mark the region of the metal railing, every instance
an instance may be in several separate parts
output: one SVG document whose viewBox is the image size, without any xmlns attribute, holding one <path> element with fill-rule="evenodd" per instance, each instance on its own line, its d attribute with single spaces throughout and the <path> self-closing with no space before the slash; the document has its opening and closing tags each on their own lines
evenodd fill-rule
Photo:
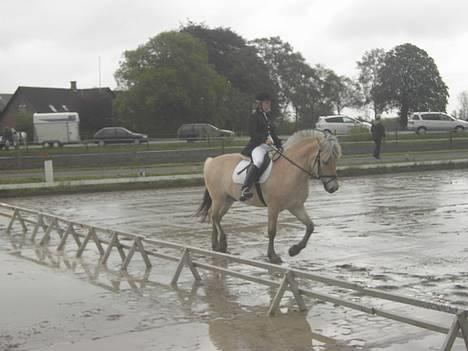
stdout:
<svg viewBox="0 0 468 351">
<path fill-rule="evenodd" d="M 120 270 L 126 271 L 136 252 L 140 254 L 148 271 L 152 267 L 151 256 L 178 263 L 170 283 L 177 284 L 183 269 L 187 267 L 196 281 L 202 280 L 199 269 L 219 272 L 234 277 L 278 289 L 266 313 L 271 317 L 275 314 L 286 291 L 290 291 L 300 309 L 305 311 L 306 305 L 303 297 L 305 296 L 342 306 L 447 335 L 440 350 L 446 351 L 451 350 L 456 337 L 462 338 L 468 351 L 468 311 L 449 305 L 424 301 L 410 297 L 366 287 L 361 285 L 300 270 L 242 258 L 231 255 L 165 241 L 150 239 L 141 235 L 89 225 L 33 210 L 0 203 L 0 215 L 10 219 L 6 232 L 10 236 L 16 227 L 21 226 L 21 235 L 28 238 L 33 244 L 50 247 L 55 245 L 58 253 L 71 246 L 75 251 L 76 257 L 81 257 L 92 242 L 99 253 L 99 263 L 105 265 L 113 251 L 117 251 L 120 257 Z M 362 297 L 365 296 L 453 315 L 450 327 L 375 307 L 362 303 L 302 287 L 306 281 L 318 282 L 327 286 L 350 290 Z M 213 257 L 263 270 L 262 273 L 254 275 L 207 263 L 205 259 Z M 175 250 L 178 254 L 166 253 L 167 250 Z M 261 274 L 270 276 L 261 278 Z"/>
</svg>

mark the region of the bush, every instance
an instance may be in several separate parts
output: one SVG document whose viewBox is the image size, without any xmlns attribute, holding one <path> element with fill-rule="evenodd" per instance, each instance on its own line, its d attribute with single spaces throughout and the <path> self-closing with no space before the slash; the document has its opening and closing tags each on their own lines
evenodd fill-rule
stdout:
<svg viewBox="0 0 468 351">
<path fill-rule="evenodd" d="M 27 138 L 30 143 L 33 139 L 33 118 L 31 113 L 21 112 L 16 116 L 15 129 L 18 131 L 23 131 L 27 133 Z"/>
</svg>

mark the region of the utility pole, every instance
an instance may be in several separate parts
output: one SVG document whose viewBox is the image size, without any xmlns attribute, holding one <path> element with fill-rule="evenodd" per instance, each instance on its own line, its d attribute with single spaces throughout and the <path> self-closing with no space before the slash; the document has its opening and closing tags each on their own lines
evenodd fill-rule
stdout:
<svg viewBox="0 0 468 351">
<path fill-rule="evenodd" d="M 102 57 L 98 56 L 98 68 L 99 84 L 99 88 L 101 88 L 101 58 Z"/>
</svg>

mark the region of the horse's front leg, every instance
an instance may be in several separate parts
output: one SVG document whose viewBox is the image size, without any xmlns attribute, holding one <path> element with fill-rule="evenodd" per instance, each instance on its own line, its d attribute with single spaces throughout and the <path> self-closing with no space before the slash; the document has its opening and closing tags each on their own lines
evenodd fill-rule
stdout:
<svg viewBox="0 0 468 351">
<path fill-rule="evenodd" d="M 276 235 L 277 229 L 277 223 L 279 211 L 270 207 L 268 209 L 268 235 L 269 239 L 267 255 L 271 262 L 277 264 L 282 263 L 281 257 L 276 254 L 274 247 L 274 240 Z"/>
<path fill-rule="evenodd" d="M 216 226 L 214 222 L 212 224 L 212 250 L 217 251 L 219 251 L 218 235 Z"/>
<path fill-rule="evenodd" d="M 289 251 L 289 255 L 292 256 L 299 254 L 302 249 L 305 248 L 310 237 L 310 236 L 314 230 L 314 225 L 312 221 L 308 215 L 303 205 L 302 204 L 299 208 L 289 209 L 290 212 L 306 226 L 306 231 L 303 238 L 299 243 L 294 245 L 290 247 Z"/>
</svg>

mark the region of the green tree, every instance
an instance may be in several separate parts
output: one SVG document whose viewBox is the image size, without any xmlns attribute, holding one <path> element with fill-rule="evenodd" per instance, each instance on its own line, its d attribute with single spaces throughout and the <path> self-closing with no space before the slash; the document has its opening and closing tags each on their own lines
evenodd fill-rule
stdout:
<svg viewBox="0 0 468 351">
<path fill-rule="evenodd" d="M 262 91 L 268 91 L 272 94 L 277 93 L 274 84 L 270 79 L 268 67 L 265 63 L 259 56 L 255 47 L 247 44 L 246 40 L 234 32 L 229 28 L 217 28 L 211 29 L 205 25 L 188 22 L 189 23 L 181 28 L 181 32 L 187 32 L 206 44 L 208 52 L 208 59 L 218 73 L 226 77 L 233 87 L 243 93 L 253 96 Z"/>
<path fill-rule="evenodd" d="M 324 96 L 334 108 L 339 115 L 345 107 L 358 107 L 362 105 L 362 96 L 359 85 L 350 78 L 345 76 L 339 76 L 334 72 L 332 70 L 324 69 L 323 78 L 324 82 L 323 86 Z"/>
<path fill-rule="evenodd" d="M 31 142 L 33 141 L 33 114 L 29 112 L 20 112 L 16 117 L 15 127 L 17 131 L 22 131 L 26 132 L 28 141 Z"/>
<path fill-rule="evenodd" d="M 138 130 L 145 131 L 153 135 L 173 135 L 182 123 L 199 122 L 210 122 L 220 127 L 228 125 L 222 106 L 230 93 L 230 86 L 226 79 L 217 73 L 209 64 L 207 48 L 204 44 L 190 34 L 172 31 L 162 33 L 151 39 L 145 44 L 140 46 L 135 50 L 126 51 L 122 62 L 115 75 L 118 85 L 122 92 L 117 95 L 115 107 L 122 121 L 128 126 Z"/>
<path fill-rule="evenodd" d="M 441 77 L 437 67 L 432 58 L 423 50 L 411 44 L 407 43 L 396 47 L 385 55 L 384 64 L 379 71 L 378 76 L 378 82 L 373 91 L 373 95 L 377 104 L 384 106 L 399 108 L 400 112 L 400 124 L 403 128 L 407 127 L 408 113 L 415 111 L 445 111 L 448 97 L 448 89 Z"/>
<path fill-rule="evenodd" d="M 260 55 L 269 68 L 270 76 L 275 83 L 279 90 L 279 101 L 283 114 L 287 115 L 288 111 L 292 111 L 296 120 L 296 129 L 301 123 L 301 127 L 314 127 L 318 116 L 323 111 L 326 104 L 321 88 L 323 84 L 318 72 L 308 64 L 300 53 L 294 51 L 290 44 L 282 41 L 279 37 L 264 38 L 258 39 L 251 41 L 256 47 Z"/>
<path fill-rule="evenodd" d="M 247 127 L 246 118 L 251 112 L 255 95 L 260 92 L 266 91 L 276 97 L 278 90 L 274 83 L 270 78 L 269 74 L 269 70 L 266 64 L 259 56 L 256 47 L 248 44 L 246 40 L 228 28 L 210 28 L 203 24 L 197 24 L 189 22 L 180 28 L 181 32 L 188 33 L 205 43 L 208 51 L 208 61 L 220 75 L 224 76 L 230 84 L 231 88 L 226 98 L 222 108 L 229 124 L 227 127 L 237 130 L 246 130 Z M 273 115 L 277 117 L 277 105 L 273 105 Z"/>
<path fill-rule="evenodd" d="M 361 60 L 362 61 L 357 61 L 357 65 L 359 72 L 358 80 L 363 98 L 363 105 L 370 105 L 376 115 L 382 112 L 382 108 L 377 105 L 374 95 L 373 96 L 374 89 L 378 84 L 379 74 L 379 70 L 384 66 L 385 50 L 379 48 L 366 51 Z"/>
</svg>

